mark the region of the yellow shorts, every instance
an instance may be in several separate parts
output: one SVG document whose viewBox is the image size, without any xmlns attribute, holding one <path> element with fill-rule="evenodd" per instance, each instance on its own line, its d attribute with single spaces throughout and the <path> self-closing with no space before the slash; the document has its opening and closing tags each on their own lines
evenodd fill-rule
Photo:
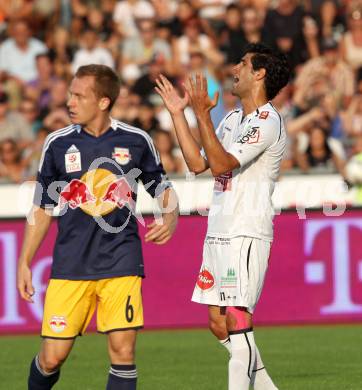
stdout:
<svg viewBox="0 0 362 390">
<path fill-rule="evenodd" d="M 97 330 L 102 333 L 119 330 L 138 329 L 143 327 L 143 311 L 141 291 L 142 278 L 138 276 L 126 276 L 106 279 L 81 281 L 73 280 L 51 279 L 46 292 L 42 328 L 42 337 L 65 339 L 73 338 L 84 333 L 90 321 L 97 305 Z"/>
</svg>

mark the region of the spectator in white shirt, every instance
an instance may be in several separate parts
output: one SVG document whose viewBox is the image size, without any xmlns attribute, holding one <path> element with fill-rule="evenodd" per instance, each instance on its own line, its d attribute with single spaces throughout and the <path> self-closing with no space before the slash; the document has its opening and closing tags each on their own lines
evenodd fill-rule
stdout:
<svg viewBox="0 0 362 390">
<path fill-rule="evenodd" d="M 5 78 L 13 78 L 21 84 L 25 83 L 37 78 L 36 56 L 47 51 L 46 46 L 39 40 L 31 37 L 31 31 L 26 21 L 20 20 L 16 20 L 10 27 L 10 37 L 3 42 L 0 46 L 0 74 Z"/>
<path fill-rule="evenodd" d="M 76 51 L 72 65 L 72 72 L 75 73 L 80 66 L 91 64 L 96 64 L 105 65 L 114 68 L 115 64 L 111 52 L 104 48 L 99 45 L 99 40 L 97 34 L 94 30 L 88 29 L 83 32 L 82 37 L 82 48 Z"/>
<path fill-rule="evenodd" d="M 138 31 L 136 23 L 136 19 L 151 19 L 155 17 L 155 11 L 152 5 L 149 1 L 141 0 L 124 0 L 122 1 L 118 1 L 115 7 L 113 15 L 113 19 L 117 27 L 118 32 L 124 37 L 134 37 L 138 35 Z"/>
</svg>

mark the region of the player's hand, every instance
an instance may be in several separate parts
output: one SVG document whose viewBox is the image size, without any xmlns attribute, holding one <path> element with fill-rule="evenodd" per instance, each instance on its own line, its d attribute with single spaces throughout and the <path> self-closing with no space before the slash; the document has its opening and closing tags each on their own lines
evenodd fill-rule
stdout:
<svg viewBox="0 0 362 390">
<path fill-rule="evenodd" d="M 184 97 L 180 97 L 177 91 L 166 77 L 161 74 L 156 80 L 157 87 L 155 87 L 156 92 L 160 95 L 168 111 L 172 114 L 176 114 L 183 111 L 187 105 L 189 100 L 187 94 L 185 93 Z"/>
<path fill-rule="evenodd" d="M 146 227 L 149 229 L 145 236 L 145 242 L 152 242 L 156 244 L 160 245 L 164 244 L 170 240 L 176 228 L 177 222 L 177 217 L 172 213 L 163 215 L 162 221 L 156 220 Z"/>
<path fill-rule="evenodd" d="M 28 302 L 32 303 L 34 302 L 32 298 L 35 292 L 34 288 L 32 284 L 32 275 L 31 270 L 29 266 L 25 264 L 19 263 L 17 277 L 17 286 L 20 294 L 22 298 Z"/>
<path fill-rule="evenodd" d="M 191 75 L 187 79 L 185 86 L 188 96 L 189 94 L 190 103 L 195 113 L 201 113 L 208 112 L 217 105 L 219 94 L 217 91 L 211 100 L 209 96 L 207 88 L 207 81 L 205 76 L 201 72 L 196 72 L 195 81 Z"/>
</svg>

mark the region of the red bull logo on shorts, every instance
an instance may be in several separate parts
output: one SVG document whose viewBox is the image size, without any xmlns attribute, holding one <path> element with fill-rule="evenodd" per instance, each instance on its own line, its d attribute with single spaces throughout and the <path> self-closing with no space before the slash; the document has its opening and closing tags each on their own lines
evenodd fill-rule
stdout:
<svg viewBox="0 0 362 390">
<path fill-rule="evenodd" d="M 64 331 L 67 326 L 66 318 L 63 316 L 57 316 L 53 315 L 50 320 L 49 325 L 53 332 L 54 331 L 56 333 L 60 333 Z"/>
</svg>

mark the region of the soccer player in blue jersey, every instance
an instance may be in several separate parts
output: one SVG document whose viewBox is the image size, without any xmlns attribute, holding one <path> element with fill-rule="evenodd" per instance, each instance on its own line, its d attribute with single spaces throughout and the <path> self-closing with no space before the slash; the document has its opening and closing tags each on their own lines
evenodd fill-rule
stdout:
<svg viewBox="0 0 362 390">
<path fill-rule="evenodd" d="M 161 219 L 153 222 L 145 236 L 146 241 L 162 245 L 170 239 L 176 227 L 178 213 L 177 198 L 165 175 L 159 156 L 150 137 L 143 131 L 110 118 L 110 111 L 117 98 L 120 86 L 118 76 L 109 68 L 102 65 L 89 65 L 80 67 L 71 83 L 68 104 L 72 126 L 51 133 L 45 141 L 39 168 L 32 220 L 27 223 L 24 241 L 18 265 L 18 287 L 21 297 L 29 302 L 33 302 L 34 291 L 30 264 L 51 223 L 53 208 L 59 204 L 58 233 L 54 249 L 50 281 L 46 292 L 41 335 L 43 339 L 40 350 L 31 363 L 28 390 L 50 390 L 59 379 L 61 366 L 71 351 L 76 337 L 85 331 L 97 304 L 97 329 L 108 336 L 108 351 L 111 364 L 106 390 L 136 390 L 137 376 L 134 355 L 137 330 L 143 326 L 143 314 L 141 292 L 141 282 L 144 272 L 140 237 L 138 233 L 135 206 L 138 179 L 142 181 L 151 196 L 157 198 L 163 211 Z"/>
</svg>

